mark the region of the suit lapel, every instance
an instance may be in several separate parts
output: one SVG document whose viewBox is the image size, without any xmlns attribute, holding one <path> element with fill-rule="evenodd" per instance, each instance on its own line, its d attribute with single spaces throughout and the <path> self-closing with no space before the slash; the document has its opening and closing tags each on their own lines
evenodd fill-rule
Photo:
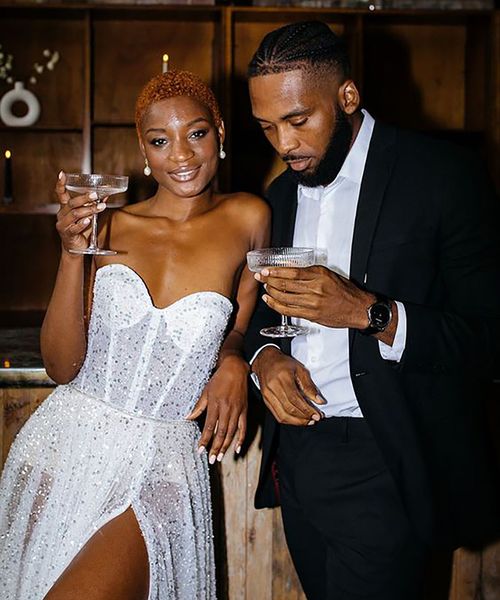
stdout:
<svg viewBox="0 0 500 600">
<path fill-rule="evenodd" d="M 363 287 L 370 252 L 382 202 L 394 163 L 394 152 L 395 130 L 376 123 L 370 144 L 360 191 L 354 228 L 350 268 L 350 278 Z"/>
<path fill-rule="evenodd" d="M 293 246 L 293 240 L 297 208 L 297 183 L 286 173 L 283 178 L 282 185 L 277 198 L 277 213 L 281 217 L 274 220 L 275 231 L 273 235 L 273 245 L 286 247 Z M 291 355 L 291 338 L 281 338 L 279 341 L 280 348 L 286 354 Z"/>
<path fill-rule="evenodd" d="M 285 233 L 283 242 L 283 246 L 293 246 L 293 241 L 297 208 L 297 185 L 294 188 L 293 198 L 290 207 L 289 217 Z"/>
<path fill-rule="evenodd" d="M 276 205 L 276 212 L 277 218 L 273 219 L 273 224 L 275 228 L 273 235 L 273 246 L 292 246 L 297 209 L 297 184 L 292 178 L 285 173 L 279 190 Z"/>
</svg>

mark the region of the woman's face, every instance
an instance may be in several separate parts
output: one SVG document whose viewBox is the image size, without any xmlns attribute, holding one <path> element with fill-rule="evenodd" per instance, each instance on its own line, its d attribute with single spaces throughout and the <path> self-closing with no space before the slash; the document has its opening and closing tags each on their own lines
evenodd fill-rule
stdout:
<svg viewBox="0 0 500 600">
<path fill-rule="evenodd" d="M 188 96 L 179 96 L 156 102 L 151 105 L 145 114 L 140 127 L 141 149 L 147 159 L 153 175 L 159 185 L 181 198 L 192 198 L 203 192 L 212 181 L 217 171 L 219 144 L 223 141 L 224 131 L 222 126 L 217 131 L 210 110 L 197 100 Z"/>
</svg>

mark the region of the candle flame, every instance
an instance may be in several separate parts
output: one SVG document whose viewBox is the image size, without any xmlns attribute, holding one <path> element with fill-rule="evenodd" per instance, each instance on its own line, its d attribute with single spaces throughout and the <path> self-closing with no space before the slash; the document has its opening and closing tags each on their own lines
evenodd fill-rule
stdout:
<svg viewBox="0 0 500 600">
<path fill-rule="evenodd" d="M 164 74 L 168 72 L 168 62 L 169 58 L 168 54 L 163 54 L 162 61 L 162 73 Z"/>
<path fill-rule="evenodd" d="M 6 150 L 5 153 L 5 158 L 10 159 L 12 155 L 10 150 Z"/>
<path fill-rule="evenodd" d="M 5 368 L 9 368 L 11 367 L 11 363 L 10 360 L 6 359 L 3 362 L 3 367 Z"/>
</svg>

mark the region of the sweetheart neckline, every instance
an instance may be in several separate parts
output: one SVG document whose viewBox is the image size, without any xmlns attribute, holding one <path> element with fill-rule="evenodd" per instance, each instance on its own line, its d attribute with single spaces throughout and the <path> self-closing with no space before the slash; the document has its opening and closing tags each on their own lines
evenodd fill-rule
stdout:
<svg viewBox="0 0 500 600">
<path fill-rule="evenodd" d="M 204 294 L 208 294 L 215 295 L 226 301 L 231 308 L 233 308 L 232 301 L 225 295 L 219 292 L 211 290 L 203 290 L 192 292 L 178 299 L 165 307 L 157 307 L 154 302 L 148 286 L 140 274 L 131 267 L 123 263 L 110 263 L 101 267 L 96 270 L 96 280 L 100 271 L 113 267 L 117 267 L 130 272 L 141 284 L 150 302 L 151 307 L 155 310 L 161 312 L 166 311 L 181 302 L 189 298 Z"/>
</svg>

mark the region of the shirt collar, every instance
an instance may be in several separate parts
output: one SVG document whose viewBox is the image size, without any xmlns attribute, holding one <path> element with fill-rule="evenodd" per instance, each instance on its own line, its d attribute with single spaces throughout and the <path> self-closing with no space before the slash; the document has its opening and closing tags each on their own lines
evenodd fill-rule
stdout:
<svg viewBox="0 0 500 600">
<path fill-rule="evenodd" d="M 313 198 L 311 199 L 319 198 L 330 190 L 343 180 L 348 179 L 354 183 L 361 184 L 367 155 L 375 122 L 373 118 L 365 109 L 361 109 L 363 116 L 363 121 L 353 144 L 336 178 L 332 182 L 325 186 L 318 186 L 314 188 L 304 186 L 299 184 L 298 189 L 298 198 L 300 202 L 301 197 Z"/>
</svg>

